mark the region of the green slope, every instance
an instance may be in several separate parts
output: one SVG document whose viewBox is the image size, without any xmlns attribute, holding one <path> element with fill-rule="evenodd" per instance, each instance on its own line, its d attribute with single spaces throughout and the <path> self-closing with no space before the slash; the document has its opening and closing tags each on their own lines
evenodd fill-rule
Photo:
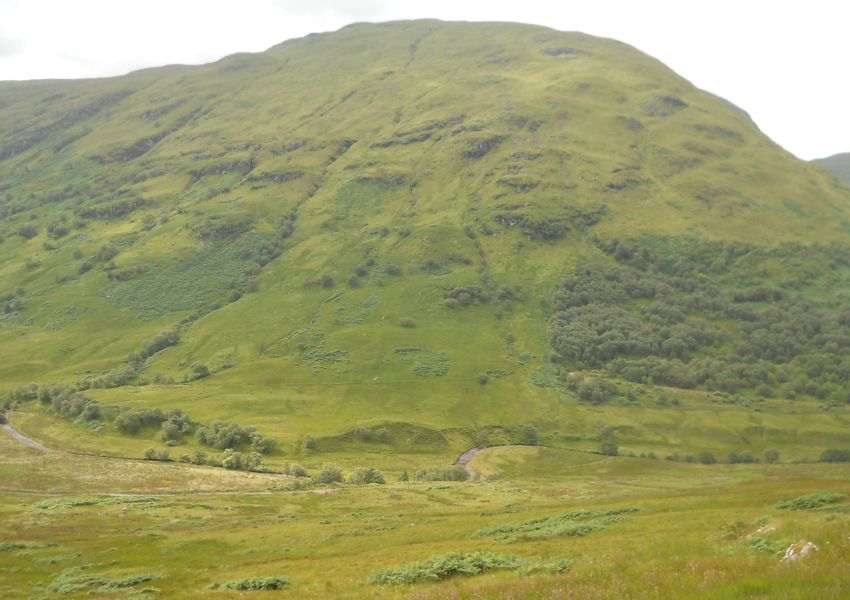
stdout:
<svg viewBox="0 0 850 600">
<path fill-rule="evenodd" d="M 850 153 L 842 153 L 820 159 L 816 159 L 811 162 L 825 169 L 846 183 L 850 183 Z"/>
<path fill-rule="evenodd" d="M 803 457 L 810 434 L 824 445 L 849 442 L 819 401 L 839 402 L 840 364 L 799 383 L 803 407 L 782 404 L 794 387 L 776 379 L 784 362 L 762 369 L 778 417 L 754 415 L 746 405 L 756 388 L 746 376 L 728 390 L 702 380 L 688 385 L 622 375 L 606 361 L 582 362 L 552 353 L 553 295 L 580 262 L 653 270 L 615 257 L 617 239 L 664 252 L 673 237 L 710 243 L 723 256 L 758 258 L 717 272 L 716 294 L 754 284 L 787 286 L 818 305 L 821 327 L 839 318 L 833 288 L 847 279 L 843 251 L 850 240 L 850 191 L 818 168 L 794 158 L 761 134 L 743 111 L 695 87 L 653 59 L 619 42 L 522 25 L 419 21 L 348 26 L 337 32 L 291 40 L 260 54 L 235 55 L 202 67 L 164 67 L 106 80 L 0 83 L 0 296 L 0 382 L 3 388 L 51 380 L 91 388 L 86 396 L 113 407 L 183 409 L 201 423 L 224 419 L 255 425 L 292 448 L 305 436 L 317 436 L 320 453 L 424 451 L 446 458 L 486 434 L 496 441 L 518 438 L 520 425 L 535 422 L 551 444 L 594 448 L 613 423 L 636 451 L 786 446 Z M 635 390 L 604 406 L 577 402 L 582 390 L 567 374 L 579 371 L 590 379 L 610 376 Z M 727 314 L 709 319 L 729 334 L 694 351 L 729 364 L 747 329 Z M 118 437 L 108 416 L 98 438 L 73 441 L 138 455 L 157 433 Z M 692 389 L 679 393 L 688 415 L 658 405 L 659 383 Z M 363 441 L 351 433 L 356 426 L 388 429 L 386 441 Z M 172 328 L 180 333 L 177 344 L 146 343 Z M 827 242 L 840 250 L 818 271 Z M 688 277 L 698 278 L 712 269 L 688 267 Z M 758 442 L 741 432 L 762 427 Z M 640 317 L 641 298 L 627 306 Z M 797 361 L 794 376 L 811 366 Z M 771 308 L 756 298 L 752 310 Z M 56 424 L 59 437 L 74 435 Z M 791 422 L 793 440 L 781 432 Z"/>
</svg>

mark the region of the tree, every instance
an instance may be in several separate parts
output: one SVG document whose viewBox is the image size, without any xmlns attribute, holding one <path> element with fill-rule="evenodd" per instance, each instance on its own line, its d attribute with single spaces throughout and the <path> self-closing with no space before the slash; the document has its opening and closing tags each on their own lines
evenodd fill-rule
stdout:
<svg viewBox="0 0 850 600">
<path fill-rule="evenodd" d="M 155 449 L 153 448 L 147 448 L 144 452 L 144 456 L 145 460 L 156 460 L 157 458 L 157 453 Z"/>
<path fill-rule="evenodd" d="M 409 480 L 409 475 L 407 470 L 403 470 L 398 479 L 399 482 L 408 482 Z"/>
<path fill-rule="evenodd" d="M 768 449 L 764 451 L 763 459 L 765 463 L 772 464 L 779 462 L 780 453 L 777 449 L 771 448 L 773 449 Z"/>
<path fill-rule="evenodd" d="M 620 451 L 616 442 L 612 440 L 606 440 L 601 443 L 600 448 L 600 453 L 605 455 L 612 456 L 618 456 Z"/>
<path fill-rule="evenodd" d="M 539 444 L 538 435 L 538 430 L 534 425 L 530 424 L 525 424 L 522 429 L 522 433 L 525 444 L 535 446 Z"/>
</svg>

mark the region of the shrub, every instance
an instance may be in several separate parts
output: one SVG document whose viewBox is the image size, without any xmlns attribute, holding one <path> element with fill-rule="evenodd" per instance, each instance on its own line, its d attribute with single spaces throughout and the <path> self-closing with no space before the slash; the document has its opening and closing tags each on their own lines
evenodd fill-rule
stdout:
<svg viewBox="0 0 850 600">
<path fill-rule="evenodd" d="M 316 476 L 316 482 L 323 484 L 328 484 L 342 481 L 342 471 L 335 463 L 325 463 Z"/>
<path fill-rule="evenodd" d="M 607 380 L 601 379 L 594 379 L 589 381 L 580 381 L 575 384 L 575 389 L 581 401 L 588 402 L 595 404 L 603 404 L 619 394 L 619 389 L 615 384 Z"/>
<path fill-rule="evenodd" d="M 353 434 L 354 438 L 363 441 L 370 441 L 372 438 L 372 431 L 364 427 L 358 426 L 353 429 Z"/>
<path fill-rule="evenodd" d="M 844 494 L 829 492 L 815 492 L 789 500 L 777 503 L 776 507 L 780 509 L 795 510 L 810 510 L 819 508 L 839 501 L 845 498 Z"/>
<path fill-rule="evenodd" d="M 266 437 L 259 434 L 255 434 L 251 436 L 251 443 L 252 447 L 255 451 L 265 455 L 272 453 L 277 448 L 277 441 L 272 438 Z"/>
<path fill-rule="evenodd" d="M 241 470 L 243 467 L 243 456 L 241 452 L 237 452 L 228 447 L 219 458 L 222 467 L 232 470 Z"/>
<path fill-rule="evenodd" d="M 115 418 L 114 423 L 116 427 L 120 432 L 131 435 L 135 435 L 143 427 L 160 425 L 169 418 L 159 409 L 141 409 L 135 410 L 129 409 L 122 412 Z"/>
<path fill-rule="evenodd" d="M 378 484 L 385 484 L 385 478 L 381 471 L 370 467 L 359 467 L 349 475 L 348 480 L 351 483 L 360 485 L 373 483 Z"/>
<path fill-rule="evenodd" d="M 768 449 L 764 451 L 763 458 L 765 463 L 772 464 L 779 462 L 780 452 L 776 449 Z"/>
<path fill-rule="evenodd" d="M 197 429 L 195 436 L 202 443 L 220 450 L 231 448 L 235 448 L 248 443 L 257 435 L 253 427 L 243 427 L 237 424 L 229 422 L 217 421 L 210 427 L 206 426 L 202 426 Z"/>
<path fill-rule="evenodd" d="M 822 462 L 850 462 L 850 449 L 827 449 L 822 452 L 819 460 Z"/>
<path fill-rule="evenodd" d="M 157 458 L 157 453 L 155 449 L 153 448 L 147 448 L 144 452 L 144 456 L 145 460 L 156 460 Z"/>
<path fill-rule="evenodd" d="M 412 318 L 408 317 L 402 317 L 399 321 L 400 326 L 407 328 L 413 328 L 417 327 L 415 322 Z"/>
<path fill-rule="evenodd" d="M 717 462 L 716 457 L 710 452 L 705 451 L 697 454 L 697 459 L 699 463 L 708 465 L 709 464 L 713 464 Z"/>
<path fill-rule="evenodd" d="M 110 261 L 118 255 L 118 249 L 113 246 L 103 245 L 99 251 L 97 257 L 100 261 L 105 263 Z"/>
<path fill-rule="evenodd" d="M 38 229 L 32 225 L 26 224 L 21 226 L 17 229 L 16 233 L 20 236 L 28 240 L 34 238 L 38 233 Z"/>
<path fill-rule="evenodd" d="M 298 478 L 307 477 L 308 473 L 306 469 L 302 465 L 295 463 L 289 467 L 289 474 L 294 477 Z"/>
<path fill-rule="evenodd" d="M 416 475 L 416 479 L 420 481 L 466 481 L 469 477 L 468 472 L 462 466 L 456 465 L 449 467 L 434 467 L 419 470 Z"/>
<path fill-rule="evenodd" d="M 750 451 L 744 451 L 736 453 L 734 452 L 729 454 L 727 462 L 731 464 L 743 464 L 754 463 L 758 462 L 757 460 Z"/>
<path fill-rule="evenodd" d="M 285 577 L 255 577 L 251 578 L 229 582 L 222 585 L 223 588 L 233 590 L 277 590 L 282 588 L 289 583 L 289 579 Z"/>
<path fill-rule="evenodd" d="M 538 435 L 538 430 L 533 424 L 527 424 L 522 427 L 522 438 L 524 443 L 528 445 L 536 446 L 539 442 Z"/>
<path fill-rule="evenodd" d="M 197 363 L 192 366 L 192 379 L 198 379 L 206 377 L 210 375 L 209 368 L 203 364 Z"/>
<path fill-rule="evenodd" d="M 605 455 L 612 456 L 618 456 L 620 451 L 616 442 L 612 440 L 606 440 L 601 443 L 600 448 L 600 453 Z"/>
</svg>

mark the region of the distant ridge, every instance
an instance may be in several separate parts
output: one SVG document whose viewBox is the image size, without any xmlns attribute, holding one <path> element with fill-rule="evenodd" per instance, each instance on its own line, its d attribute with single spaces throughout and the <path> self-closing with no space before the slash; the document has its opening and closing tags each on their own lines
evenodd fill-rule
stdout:
<svg viewBox="0 0 850 600">
<path fill-rule="evenodd" d="M 824 158 L 811 161 L 812 163 L 824 168 L 846 183 L 850 184 L 850 153 L 841 153 Z"/>
</svg>

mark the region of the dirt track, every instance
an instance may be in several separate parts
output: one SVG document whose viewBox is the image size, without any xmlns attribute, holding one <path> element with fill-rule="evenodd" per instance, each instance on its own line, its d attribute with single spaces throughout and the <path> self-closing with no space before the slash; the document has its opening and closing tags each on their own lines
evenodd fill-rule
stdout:
<svg viewBox="0 0 850 600">
<path fill-rule="evenodd" d="M 23 444 L 31 448 L 44 452 L 53 452 L 55 451 L 26 436 L 16 430 L 10 425 L 7 423 L 3 423 L 0 427 L 13 438 Z"/>
</svg>

